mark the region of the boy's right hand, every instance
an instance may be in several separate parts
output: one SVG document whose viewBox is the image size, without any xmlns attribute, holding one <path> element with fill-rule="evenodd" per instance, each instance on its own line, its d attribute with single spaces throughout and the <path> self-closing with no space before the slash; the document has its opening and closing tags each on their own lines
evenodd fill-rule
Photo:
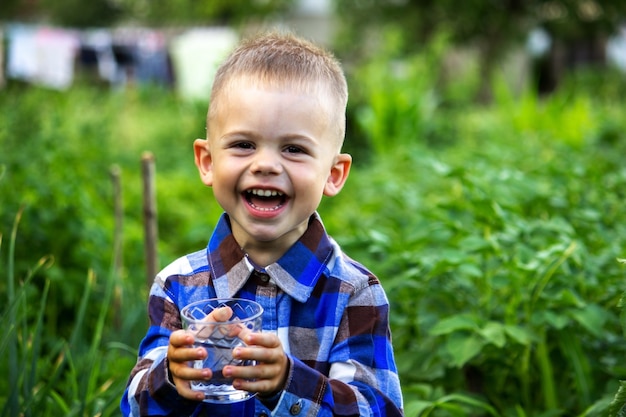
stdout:
<svg viewBox="0 0 626 417">
<path fill-rule="evenodd" d="M 189 366 L 189 361 L 202 360 L 207 356 L 206 350 L 202 348 L 196 348 L 192 347 L 194 340 L 193 334 L 184 330 L 177 330 L 171 334 L 169 341 L 167 356 L 170 374 L 180 396 L 191 400 L 202 401 L 205 395 L 201 392 L 190 389 L 190 380 L 207 380 L 212 377 L 212 373 L 210 369 L 195 369 Z"/>
<path fill-rule="evenodd" d="M 204 393 L 192 390 L 190 386 L 190 381 L 195 380 L 208 380 L 212 377 L 212 373 L 210 369 L 196 369 L 189 366 L 189 362 L 197 360 L 204 360 L 208 354 L 204 348 L 193 347 L 194 340 L 194 336 L 191 332 L 183 330 L 177 330 L 170 335 L 167 357 L 170 374 L 180 396 L 192 400 L 200 401 L 204 400 Z M 207 321 L 223 322 L 229 319 L 233 313 L 229 306 L 213 310 L 206 318 Z"/>
</svg>

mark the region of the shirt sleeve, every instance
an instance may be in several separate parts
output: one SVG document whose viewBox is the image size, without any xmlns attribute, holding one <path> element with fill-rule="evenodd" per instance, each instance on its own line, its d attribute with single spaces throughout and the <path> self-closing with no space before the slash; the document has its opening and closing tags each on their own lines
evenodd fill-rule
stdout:
<svg viewBox="0 0 626 417">
<path fill-rule="evenodd" d="M 372 278 L 366 287 L 354 294 L 344 312 L 338 334 L 330 356 L 330 368 L 327 376 L 295 358 L 291 357 L 292 365 L 285 390 L 273 415 L 326 416 L 403 416 L 401 390 L 393 353 L 388 318 L 389 306 L 382 288 L 376 279 Z"/>
<path fill-rule="evenodd" d="M 152 286 L 148 304 L 150 327 L 139 348 L 138 360 L 131 373 L 120 407 L 123 415 L 130 416 L 169 415 L 173 412 L 191 414 L 198 404 L 180 397 L 177 392 L 176 388 L 170 380 L 168 363 L 166 358 L 170 334 L 175 330 L 180 328 L 180 319 L 178 315 L 178 309 L 165 292 L 161 285 L 156 283 Z"/>
</svg>

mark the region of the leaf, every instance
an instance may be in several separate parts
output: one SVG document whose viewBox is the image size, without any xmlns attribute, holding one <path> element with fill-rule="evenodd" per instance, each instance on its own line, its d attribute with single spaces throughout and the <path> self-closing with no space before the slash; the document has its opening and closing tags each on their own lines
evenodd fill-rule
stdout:
<svg viewBox="0 0 626 417">
<path fill-rule="evenodd" d="M 600 337 L 605 324 L 608 318 L 608 312 L 596 304 L 589 304 L 582 309 L 570 310 L 571 317 L 596 337 Z"/>
<path fill-rule="evenodd" d="M 480 277 L 484 275 L 483 271 L 476 265 L 471 263 L 464 263 L 459 266 L 459 272 L 469 277 L 479 278 Z"/>
<path fill-rule="evenodd" d="M 478 333 L 485 338 L 487 342 L 492 344 L 499 348 L 503 348 L 506 342 L 506 337 L 504 327 L 501 323 L 493 321 L 489 321 Z"/>
<path fill-rule="evenodd" d="M 473 316 L 467 315 L 456 315 L 451 317 L 445 318 L 436 324 L 431 328 L 429 333 L 434 336 L 450 334 L 460 330 L 478 330 L 477 318 Z"/>
<path fill-rule="evenodd" d="M 542 326 L 542 327 L 546 326 L 551 327 L 555 329 L 560 330 L 564 329 L 570 322 L 570 317 L 565 314 L 556 314 L 555 312 L 547 310 L 549 311 L 537 311 L 532 314 L 533 324 Z"/>
<path fill-rule="evenodd" d="M 585 303 L 581 297 L 571 288 L 564 288 L 555 295 L 554 299 L 559 302 L 559 305 L 563 306 L 567 306 L 567 305 L 580 308 L 584 307 Z"/>
<path fill-rule="evenodd" d="M 610 405 L 607 417 L 626 417 L 626 381 L 622 380 L 621 379 L 619 388 L 613 400 Z"/>
<path fill-rule="evenodd" d="M 462 247 L 466 252 L 479 251 L 491 248 L 491 244 L 488 239 L 485 239 L 484 237 L 476 235 L 469 235 L 461 240 L 459 243 L 459 247 Z"/>
<path fill-rule="evenodd" d="M 598 417 L 602 416 L 606 417 L 607 415 L 608 409 L 610 405 L 612 400 L 612 396 L 605 396 L 597 400 L 583 411 L 584 412 L 578 416 L 581 417 Z"/>
<path fill-rule="evenodd" d="M 430 407 L 432 407 L 433 403 L 431 401 L 413 400 L 406 403 L 404 409 L 405 415 L 410 416 L 421 416 L 422 412 Z"/>
<path fill-rule="evenodd" d="M 512 339 L 516 342 L 522 345 L 527 346 L 531 344 L 534 339 L 533 335 L 528 329 L 515 325 L 504 325 L 504 332 Z"/>
<path fill-rule="evenodd" d="M 574 379 L 574 386 L 577 387 L 576 393 L 582 400 L 585 405 L 591 402 L 592 391 L 590 381 L 593 381 L 593 378 L 589 359 L 585 354 L 580 338 L 572 332 L 564 331 L 560 336 L 559 341 L 560 349 L 571 366 L 573 371 Z"/>
<path fill-rule="evenodd" d="M 440 407 L 444 404 L 449 403 L 456 403 L 468 405 L 476 408 L 481 409 L 489 413 L 489 415 L 496 417 L 499 416 L 498 412 L 487 402 L 471 396 L 463 394 L 458 394 L 454 393 L 442 397 L 435 402 L 435 407 Z"/>
<path fill-rule="evenodd" d="M 446 262 L 451 265 L 459 265 L 463 263 L 467 256 L 464 251 L 459 250 L 455 249 L 445 249 L 440 252 L 441 260 Z"/>
<path fill-rule="evenodd" d="M 621 296 L 619 301 L 618 306 L 621 310 L 619 316 L 623 334 L 626 335 L 626 292 L 621 294 L 623 295 Z M 1 353 L 1 348 L 0 351 Z"/>
<path fill-rule="evenodd" d="M 536 417 L 564 417 L 563 410 L 559 409 L 555 409 L 553 410 L 549 410 L 541 413 Z"/>
<path fill-rule="evenodd" d="M 474 333 L 464 334 L 457 333 L 450 336 L 447 341 L 446 346 L 447 351 L 452 357 L 452 365 L 459 368 L 464 365 L 481 352 L 482 349 L 486 343 L 485 339 Z"/>
</svg>

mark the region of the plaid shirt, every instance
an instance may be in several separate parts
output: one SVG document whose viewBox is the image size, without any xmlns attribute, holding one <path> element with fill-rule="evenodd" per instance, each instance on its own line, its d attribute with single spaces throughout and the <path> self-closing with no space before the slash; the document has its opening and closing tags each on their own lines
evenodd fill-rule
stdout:
<svg viewBox="0 0 626 417">
<path fill-rule="evenodd" d="M 139 348 L 138 362 L 133 369 L 121 405 L 124 416 L 152 415 L 235 416 L 331 416 L 393 416 L 402 415 L 402 397 L 392 347 L 388 322 L 389 306 L 386 296 L 377 278 L 360 264 L 345 256 L 338 245 L 327 234 L 317 214 L 311 218 L 307 232 L 276 262 L 261 270 L 253 266 L 233 237 L 227 215 L 222 216 L 208 244 L 208 248 L 178 259 L 158 274 L 152 287 L 149 302 L 150 327 Z M 170 379 L 166 357 L 170 333 L 181 328 L 180 309 L 191 302 L 211 297 L 236 297 L 252 299 L 263 305 L 263 331 L 277 333 L 290 360 L 290 369 L 284 391 L 268 403 L 256 398 L 228 405 L 193 402 L 180 397 Z"/>
</svg>

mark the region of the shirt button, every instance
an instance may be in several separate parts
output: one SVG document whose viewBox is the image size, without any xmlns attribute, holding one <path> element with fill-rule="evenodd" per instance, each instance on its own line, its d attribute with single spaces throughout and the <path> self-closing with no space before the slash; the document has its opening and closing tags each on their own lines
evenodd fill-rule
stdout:
<svg viewBox="0 0 626 417">
<path fill-rule="evenodd" d="M 259 275 L 260 280 L 264 283 L 265 283 L 269 282 L 270 278 L 271 277 L 267 274 L 261 273 Z"/>
<path fill-rule="evenodd" d="M 291 415 L 295 416 L 299 414 L 301 412 L 302 408 L 302 406 L 301 401 L 298 401 L 291 406 L 289 411 Z"/>
</svg>

